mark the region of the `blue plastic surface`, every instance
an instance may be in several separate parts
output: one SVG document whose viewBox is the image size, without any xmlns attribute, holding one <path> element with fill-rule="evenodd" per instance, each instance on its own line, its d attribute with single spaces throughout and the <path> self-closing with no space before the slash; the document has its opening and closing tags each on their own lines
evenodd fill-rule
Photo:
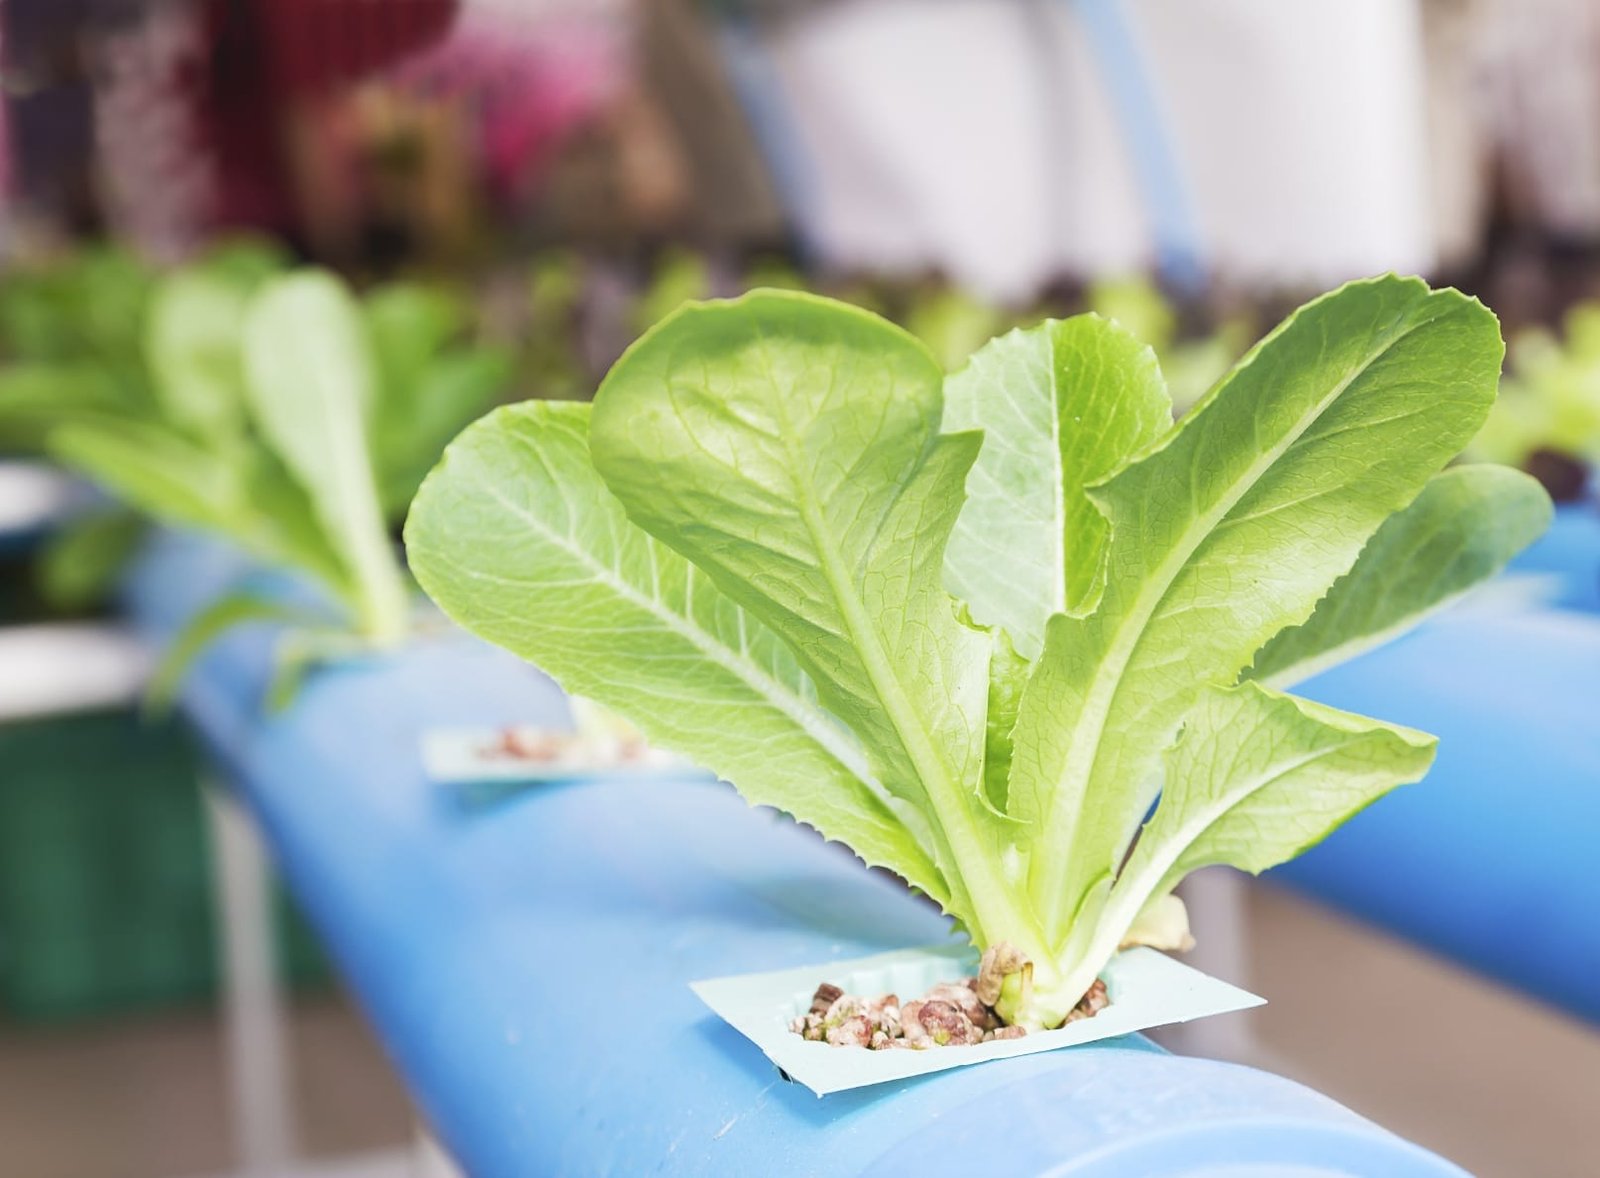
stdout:
<svg viewBox="0 0 1600 1178">
<path fill-rule="evenodd" d="M 895 885 L 777 815 L 750 809 L 725 785 L 597 783 L 532 791 L 492 810 L 464 809 L 423 781 L 416 738 L 428 725 L 560 720 L 565 704 L 557 689 L 508 657 L 461 638 L 420 645 L 397 658 L 315 675 L 292 710 L 265 720 L 257 711 L 269 636 L 260 630 L 224 640 L 199 666 L 185 705 L 258 816 L 284 874 L 325 938 L 436 1132 L 475 1178 L 553 1174 L 898 1175 L 1459 1175 L 1461 1171 L 1302 1086 L 1246 1068 L 1166 1055 L 1139 1038 L 998 1062 L 822 1099 L 781 1078 L 753 1046 L 703 1008 L 685 983 L 701 977 L 844 958 L 938 940 L 945 921 Z M 137 615 L 153 621 L 208 578 L 190 564 L 176 580 L 158 562 L 144 568 L 131 594 Z"/>
<path fill-rule="evenodd" d="M 1552 604 L 1564 608 L 1600 612 L 1600 504 L 1586 503 L 1560 506 L 1550 529 L 1511 563 L 1513 572 L 1557 575 L 1560 579 L 1559 591 Z"/>
<path fill-rule="evenodd" d="M 1444 617 L 1407 637 L 1319 677 L 1298 690 L 1323 702 L 1419 728 L 1441 737 L 1437 762 L 1424 782 L 1402 788 L 1359 815 L 1321 846 L 1273 873 L 1281 880 L 1578 1015 L 1600 1022 L 1600 619 L 1580 612 L 1550 611 L 1510 617 Z"/>
</svg>

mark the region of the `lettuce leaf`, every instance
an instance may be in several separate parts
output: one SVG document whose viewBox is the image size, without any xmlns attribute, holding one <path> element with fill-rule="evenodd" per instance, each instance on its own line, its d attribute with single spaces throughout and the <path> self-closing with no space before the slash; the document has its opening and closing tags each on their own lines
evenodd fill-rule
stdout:
<svg viewBox="0 0 1600 1178">
<path fill-rule="evenodd" d="M 1116 881 L 1101 919 L 1076 926 L 1077 942 L 1068 953 L 1079 969 L 1061 984 L 1067 989 L 1092 982 L 1095 970 L 1137 929 L 1139 918 L 1170 893 L 1189 872 L 1221 863 L 1256 873 L 1296 857 L 1396 785 L 1420 780 L 1432 762 L 1437 741 L 1425 733 L 1377 722 L 1247 683 L 1233 687 L 1205 689 L 1188 715 L 1179 741 L 1165 753 L 1166 790 Z"/>
<path fill-rule="evenodd" d="M 1304 624 L 1281 632 L 1258 652 L 1246 677 L 1285 688 L 1402 634 L 1427 615 L 1451 603 L 1498 570 L 1548 528 L 1554 514 L 1550 499 L 1536 479 L 1519 471 L 1500 466 L 1470 465 L 1452 468 L 1433 478 L 1414 502 L 1384 523 L 1349 572 L 1336 583 Z"/>
<path fill-rule="evenodd" d="M 151 301 L 147 339 L 147 354 L 155 391 L 169 421 L 192 435 L 213 440 L 222 447 L 239 446 L 245 422 L 244 376 L 239 346 L 248 295 L 239 285 L 197 268 L 178 272 L 160 283 Z"/>
<path fill-rule="evenodd" d="M 130 268 L 118 255 L 90 256 L 0 291 L 0 321 L 16 327 L 36 357 L 0 370 L 0 435 L 46 450 L 138 510 L 160 521 L 219 533 L 268 564 L 293 568 L 316 580 L 342 615 L 307 642 L 308 662 L 346 643 L 385 645 L 401 638 L 409 620 L 409 585 L 395 558 L 389 530 L 450 438 L 495 398 L 509 375 L 510 356 L 471 338 L 471 304 L 447 288 L 416 283 L 391 284 L 358 299 L 343 282 L 320 270 L 287 270 L 281 254 L 241 240 L 161 277 Z M 100 279 L 118 284 L 117 315 L 75 305 Z M 195 633 L 207 639 L 237 616 L 225 608 Z M 107 544 L 93 551 L 112 557 L 126 549 Z"/>
<path fill-rule="evenodd" d="M 985 746 L 990 639 L 963 620 L 941 581 L 944 551 L 982 435 L 941 433 L 943 370 L 916 339 L 876 317 L 804 294 L 766 290 L 735 301 L 691 306 L 670 316 L 620 359 L 598 391 L 590 431 L 594 465 L 635 523 L 703 569 L 714 583 L 789 645 L 826 706 L 858 736 L 883 787 L 926 823 L 953 907 L 972 931 L 1015 924 L 999 884 L 1003 824 L 983 805 L 981 778 Z"/>
<path fill-rule="evenodd" d="M 1266 641 L 1306 619 L 1387 516 L 1406 506 L 1475 433 L 1493 400 L 1502 350 L 1495 320 L 1481 305 L 1453 292 L 1432 293 L 1418 280 L 1385 279 L 1354 284 L 1305 306 L 1267 338 L 1151 452 L 1135 458 L 1092 492 L 1111 525 L 1108 588 L 1093 616 L 1053 618 L 1019 715 L 1010 799 L 1013 814 L 1031 824 L 1047 854 L 1032 858 L 1030 886 L 1045 923 L 1060 936 L 1081 911 L 1101 901 L 1145 811 L 1161 789 L 1160 757 L 1205 686 L 1233 683 Z"/>
<path fill-rule="evenodd" d="M 630 523 L 589 460 L 589 405 L 535 401 L 498 410 L 466 430 L 423 486 L 406 528 L 407 552 L 421 584 L 440 606 L 484 637 L 537 664 L 571 691 L 627 716 L 650 739 L 733 781 L 756 803 L 779 807 L 831 837 L 845 840 L 869 864 L 890 866 L 934 899 L 947 900 L 945 885 L 930 856 L 898 819 L 853 736 L 817 702 L 815 688 L 787 647 L 692 564 Z M 490 599 L 505 602 L 504 610 L 484 610 Z"/>
<path fill-rule="evenodd" d="M 952 592 L 969 603 L 977 620 L 1004 628 L 1025 657 L 1038 657 L 1049 618 L 1058 613 L 1081 615 L 1093 609 L 1104 586 L 1108 523 L 1086 490 L 1169 430 L 1173 413 L 1153 351 L 1125 330 L 1096 316 L 1086 315 L 1008 333 L 977 352 L 947 383 L 946 429 L 983 429 L 985 441 L 967 483 L 969 501 L 961 513 L 947 553 L 946 578 Z"/>
<path fill-rule="evenodd" d="M 345 561 L 362 630 L 376 641 L 392 641 L 404 632 L 407 622 L 406 588 L 389 543 L 372 465 L 368 421 L 379 392 L 356 302 L 332 276 L 312 271 L 274 279 L 252 302 L 245 317 L 243 342 L 246 400 L 252 419 L 264 440 L 307 492 L 315 519 Z"/>
</svg>

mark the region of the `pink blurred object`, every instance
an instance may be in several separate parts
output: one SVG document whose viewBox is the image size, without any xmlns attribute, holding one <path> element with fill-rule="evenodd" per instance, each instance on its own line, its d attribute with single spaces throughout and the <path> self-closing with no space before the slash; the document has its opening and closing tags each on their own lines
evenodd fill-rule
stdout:
<svg viewBox="0 0 1600 1178">
<path fill-rule="evenodd" d="M 448 41 L 398 70 L 394 79 L 429 94 L 466 101 L 477 113 L 484 162 L 491 184 L 500 197 L 512 196 L 536 179 L 542 167 L 567 136 L 609 105 L 626 86 L 631 63 L 621 22 L 563 17 L 519 19 L 503 11 L 483 10 L 465 7 Z"/>
</svg>

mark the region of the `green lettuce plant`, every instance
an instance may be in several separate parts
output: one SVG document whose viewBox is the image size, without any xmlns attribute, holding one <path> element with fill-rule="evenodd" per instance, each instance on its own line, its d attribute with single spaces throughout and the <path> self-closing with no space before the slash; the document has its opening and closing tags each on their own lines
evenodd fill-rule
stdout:
<svg viewBox="0 0 1600 1178">
<path fill-rule="evenodd" d="M 569 250 L 543 252 L 532 264 L 527 282 L 524 314 L 515 331 L 519 339 L 516 382 L 534 396 L 552 399 L 572 399 L 583 395 L 592 385 L 586 374 L 579 336 L 586 272 L 582 258 Z"/>
<path fill-rule="evenodd" d="M 90 246 L 52 259 L 8 270 L 0 282 L 0 443 L 12 449 L 37 450 L 51 427 L 64 419 L 101 415 L 109 417 L 150 416 L 159 412 L 147 359 L 147 318 L 161 279 L 156 271 L 128 250 L 110 246 Z M 248 289 L 284 267 L 283 258 L 271 247 L 248 238 L 226 240 L 211 249 L 190 268 Z"/>
<path fill-rule="evenodd" d="M 93 248 L 9 276 L 0 286 L 0 442 L 49 453 L 110 491 L 118 502 L 74 521 L 41 555 L 37 573 L 48 598 L 63 609 L 89 605 L 103 595 L 141 540 L 145 517 L 223 535 L 266 565 L 299 571 L 321 587 L 324 601 L 295 607 L 244 590 L 201 614 L 172 648 L 151 692 L 157 702 L 171 693 L 189 660 L 225 627 L 257 616 L 291 617 L 301 625 L 283 644 L 282 700 L 306 662 L 354 647 L 394 642 L 406 629 L 410 591 L 388 537 L 446 442 L 502 393 L 511 375 L 511 354 L 473 339 L 474 308 L 465 296 L 444 285 L 397 281 L 357 297 L 331 275 L 294 270 L 272 245 L 240 238 L 222 243 L 188 266 L 163 275 L 124 251 Z"/>
<path fill-rule="evenodd" d="M 159 420 L 161 411 L 146 356 L 146 325 L 159 281 L 155 270 L 127 249 L 96 245 L 7 271 L 0 288 L 0 448 L 31 453 L 46 451 L 51 433 L 64 424 L 83 422 L 110 424 Z M 64 522 L 43 545 L 35 562 L 35 579 L 42 598 L 56 610 L 71 611 L 95 606 L 108 594 L 125 563 L 144 537 L 144 518 L 120 505 L 111 504 L 85 511 Z M 276 248 L 250 238 L 232 238 L 215 245 L 192 268 L 249 288 L 285 266 Z"/>
<path fill-rule="evenodd" d="M 155 275 L 136 255 L 117 247 L 89 246 L 48 260 L 11 267 L 0 281 L 0 397 L 48 403 L 65 400 L 86 405 L 119 398 L 136 399 L 148 393 L 141 361 L 140 326 Z M 0 439 L 14 447 L 37 441 L 22 418 L 0 419 Z"/>
<path fill-rule="evenodd" d="M 1529 329 L 1513 336 L 1508 374 L 1498 401 L 1469 452 L 1476 458 L 1522 466 L 1532 464 L 1541 450 L 1591 468 L 1600 461 L 1600 302 L 1575 306 L 1564 318 L 1562 337 L 1542 328 Z"/>
<path fill-rule="evenodd" d="M 361 314 L 371 358 L 375 395 L 367 413 L 369 445 L 385 520 L 400 524 L 420 483 L 437 460 L 445 444 L 503 394 L 513 376 L 513 356 L 508 349 L 483 343 L 473 337 L 474 308 L 468 295 L 437 283 L 401 281 L 379 286 L 361 298 Z"/>
<path fill-rule="evenodd" d="M 1017 320 L 1001 308 L 962 289 L 941 283 L 923 285 L 913 289 L 901 319 L 907 330 L 921 341 L 946 369 L 952 371 L 960 368 L 974 351 L 991 337 Z"/>
<path fill-rule="evenodd" d="M 226 595 L 196 616 L 169 649 L 150 691 L 157 704 L 169 698 L 192 659 L 209 641 L 234 624 L 263 617 L 292 620 L 316 640 L 288 645 L 276 697 L 285 699 L 303 662 L 356 636 L 362 644 L 391 645 L 406 633 L 409 588 L 390 544 L 374 457 L 377 374 L 358 302 L 337 280 L 321 272 L 301 271 L 253 287 L 193 269 L 165 278 L 153 300 L 148 323 L 148 360 L 159 411 L 151 416 L 69 421 L 50 431 L 49 448 L 60 460 L 155 520 L 223 536 L 266 566 L 297 571 L 322 589 L 319 602 L 291 603 L 244 589 Z"/>
<path fill-rule="evenodd" d="M 1036 1028 L 1060 1024 L 1121 944 L 1181 940 L 1183 911 L 1170 893 L 1189 870 L 1221 862 L 1255 872 L 1299 854 L 1392 787 L 1421 778 L 1435 753 L 1432 736 L 1299 699 L 1284 689 L 1311 672 L 1389 638 L 1491 574 L 1548 523 L 1549 500 L 1526 475 L 1493 466 L 1442 470 L 1476 432 L 1494 399 L 1502 349 L 1495 318 L 1473 299 L 1394 277 L 1352 284 L 1301 309 L 1262 342 L 1176 426 L 1154 354 L 1117 325 L 1090 315 L 1046 323 L 997 338 L 950 378 L 919 341 L 871 314 L 809 295 L 769 292 L 681 309 L 635 343 L 586 404 L 528 403 L 496 410 L 457 439 L 419 493 L 405 531 L 413 572 L 448 615 L 632 721 L 649 737 L 900 875 L 955 917 L 1003 980 L 998 1007 L 1009 1021 Z"/>
</svg>

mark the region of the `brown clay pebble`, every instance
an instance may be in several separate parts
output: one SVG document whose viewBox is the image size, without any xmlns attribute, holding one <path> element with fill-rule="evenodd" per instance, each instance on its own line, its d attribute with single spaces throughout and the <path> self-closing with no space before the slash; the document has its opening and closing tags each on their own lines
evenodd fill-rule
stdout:
<svg viewBox="0 0 1600 1178">
<path fill-rule="evenodd" d="M 978 996 L 985 988 L 974 978 L 934 985 L 925 996 L 901 1005 L 893 993 L 868 1000 L 845 992 L 841 987 L 825 982 L 816 989 L 809 1012 L 792 1020 L 791 1030 L 807 1039 L 826 1042 L 836 1046 L 859 1046 L 874 1050 L 923 1049 L 1023 1038 L 1027 1033 L 1024 1027 L 1004 1025 L 995 1010 Z M 1092 1016 L 1110 1004 L 1104 983 L 1097 980 L 1067 1018 L 1066 1023 Z"/>
<path fill-rule="evenodd" d="M 817 989 L 812 999 L 810 1007 L 810 1014 L 824 1015 L 835 1001 L 844 994 L 842 988 L 824 981 Z"/>
<path fill-rule="evenodd" d="M 872 1028 L 865 1016 L 855 1015 L 846 1019 L 841 1023 L 827 1032 L 827 1043 L 837 1046 L 868 1046 L 872 1037 Z"/>
</svg>

